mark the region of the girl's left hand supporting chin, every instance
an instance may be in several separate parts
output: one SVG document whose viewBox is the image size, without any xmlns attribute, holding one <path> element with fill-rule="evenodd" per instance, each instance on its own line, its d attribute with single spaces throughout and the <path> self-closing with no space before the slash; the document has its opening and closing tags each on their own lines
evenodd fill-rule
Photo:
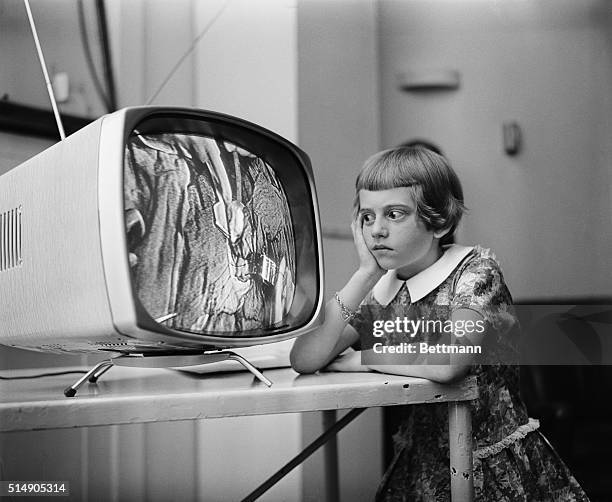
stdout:
<svg viewBox="0 0 612 502">
<path fill-rule="evenodd" d="M 355 372 L 371 372 L 372 370 L 368 366 L 361 364 L 361 351 L 351 350 L 339 356 L 321 371 Z"/>
</svg>

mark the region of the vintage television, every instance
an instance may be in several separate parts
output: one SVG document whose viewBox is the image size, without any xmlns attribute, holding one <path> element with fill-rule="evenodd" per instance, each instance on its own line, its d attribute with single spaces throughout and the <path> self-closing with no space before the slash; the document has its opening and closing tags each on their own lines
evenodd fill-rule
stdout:
<svg viewBox="0 0 612 502">
<path fill-rule="evenodd" d="M 308 156 L 289 141 L 257 125 L 227 115 L 203 110 L 163 107 L 131 107 L 106 115 L 0 177 L 0 343 L 8 346 L 59 353 L 106 353 L 110 356 L 65 392 L 72 396 L 84 380 L 94 381 L 114 364 L 178 366 L 192 356 L 205 360 L 238 359 L 261 377 L 260 373 L 229 349 L 284 340 L 308 332 L 319 324 L 322 303 L 323 279 L 320 228 L 313 175 Z"/>
</svg>

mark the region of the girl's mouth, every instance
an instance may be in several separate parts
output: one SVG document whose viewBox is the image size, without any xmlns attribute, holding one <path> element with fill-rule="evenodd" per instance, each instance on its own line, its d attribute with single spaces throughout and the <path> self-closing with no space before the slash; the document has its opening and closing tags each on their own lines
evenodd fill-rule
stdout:
<svg viewBox="0 0 612 502">
<path fill-rule="evenodd" d="M 380 250 L 391 251 L 392 249 L 392 248 L 379 244 L 377 244 L 372 247 L 373 252 L 374 251 L 382 251 Z"/>
</svg>

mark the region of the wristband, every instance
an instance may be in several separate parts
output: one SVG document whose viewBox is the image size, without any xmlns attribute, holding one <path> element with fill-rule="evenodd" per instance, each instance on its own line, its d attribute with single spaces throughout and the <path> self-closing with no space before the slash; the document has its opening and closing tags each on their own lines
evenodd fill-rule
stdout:
<svg viewBox="0 0 612 502">
<path fill-rule="evenodd" d="M 334 296 L 340 308 L 342 318 L 345 322 L 349 322 L 357 316 L 357 312 L 350 309 L 343 303 L 337 291 Z"/>
</svg>

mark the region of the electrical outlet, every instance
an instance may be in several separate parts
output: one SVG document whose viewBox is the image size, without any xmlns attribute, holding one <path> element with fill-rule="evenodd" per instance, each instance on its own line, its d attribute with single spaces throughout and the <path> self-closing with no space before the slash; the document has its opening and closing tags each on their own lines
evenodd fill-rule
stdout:
<svg viewBox="0 0 612 502">
<path fill-rule="evenodd" d="M 69 99 L 70 95 L 69 77 L 66 72 L 58 72 L 53 74 L 52 81 L 52 85 L 56 101 L 59 103 L 64 103 Z"/>
</svg>

